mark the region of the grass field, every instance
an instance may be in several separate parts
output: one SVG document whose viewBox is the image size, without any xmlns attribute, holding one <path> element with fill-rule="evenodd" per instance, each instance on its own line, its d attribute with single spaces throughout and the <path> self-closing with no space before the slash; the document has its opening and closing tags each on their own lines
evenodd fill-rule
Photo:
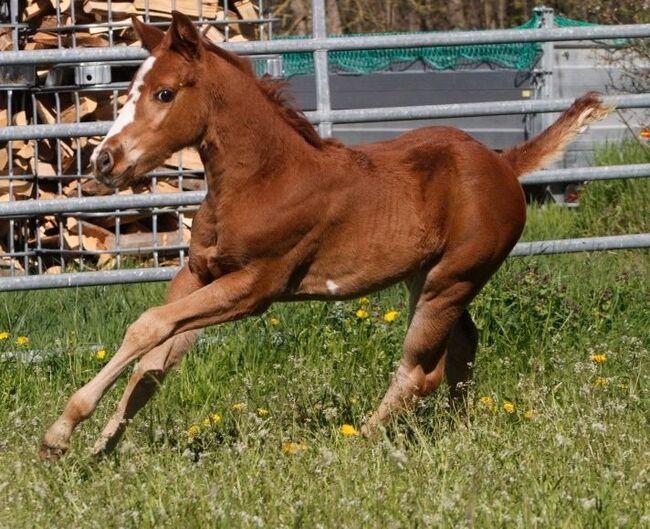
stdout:
<svg viewBox="0 0 650 529">
<path fill-rule="evenodd" d="M 0 361 L 0 528 L 227 527 L 413 527 L 650 528 L 650 255 L 646 250 L 629 252 L 510 259 L 473 304 L 472 312 L 481 330 L 481 345 L 466 415 L 449 412 L 443 391 L 372 440 L 341 433 L 342 424 L 358 428 L 382 396 L 398 359 L 405 330 L 405 289 L 399 286 L 369 297 L 368 302 L 312 303 L 273 306 L 264 316 L 208 330 L 149 406 L 134 420 L 116 455 L 96 464 L 88 452 L 115 403 L 127 377 L 106 397 L 95 415 L 77 431 L 70 453 L 57 465 L 41 465 L 36 456 L 40 437 L 73 390 L 91 378 L 117 347 L 127 324 L 163 297 L 164 285 L 143 285 L 2 294 L 0 302 L 0 352 L 44 351 L 40 362 Z M 650 231 L 650 181 L 595 183 L 585 189 L 580 209 L 531 206 L 524 240 L 616 233 Z M 601 150 L 600 161 L 648 161 L 640 148 L 614 146 Z M 384 321 L 386 311 L 399 311 L 394 322 Z M 357 317 L 361 307 L 369 317 Z"/>
</svg>

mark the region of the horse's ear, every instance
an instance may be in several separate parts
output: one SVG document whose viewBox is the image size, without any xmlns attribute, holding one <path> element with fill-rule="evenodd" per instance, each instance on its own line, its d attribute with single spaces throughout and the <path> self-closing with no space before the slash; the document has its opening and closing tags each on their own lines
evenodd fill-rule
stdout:
<svg viewBox="0 0 650 529">
<path fill-rule="evenodd" d="M 144 48 L 151 52 L 160 44 L 164 36 L 164 32 L 158 28 L 141 22 L 135 15 L 132 15 L 131 20 L 135 31 Z"/>
<path fill-rule="evenodd" d="M 198 58 L 202 51 L 201 37 L 198 31 L 189 17 L 177 11 L 172 11 L 172 21 L 169 32 L 171 38 L 170 45 L 173 49 L 181 54 L 190 60 Z"/>
</svg>

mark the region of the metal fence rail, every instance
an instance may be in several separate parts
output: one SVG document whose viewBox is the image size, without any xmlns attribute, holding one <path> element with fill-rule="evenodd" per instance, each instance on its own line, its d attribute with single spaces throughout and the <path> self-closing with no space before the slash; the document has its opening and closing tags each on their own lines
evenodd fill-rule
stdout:
<svg viewBox="0 0 650 529">
<path fill-rule="evenodd" d="M 62 214 L 120 210 L 121 214 L 126 214 L 131 210 L 199 205 L 205 197 L 205 190 L 194 192 L 170 193 L 156 193 L 132 195 L 114 195 L 103 197 L 85 197 L 60 200 L 18 201 L 5 203 L 0 208 L 0 218 L 16 218 L 25 216 Z M 617 166 L 561 169 L 538 171 L 522 178 L 521 182 L 528 185 L 567 182 L 641 178 L 650 177 L 650 163 Z"/>
<path fill-rule="evenodd" d="M 408 35 L 396 35 L 353 37 L 323 37 L 295 40 L 283 40 L 241 43 L 231 42 L 224 44 L 224 48 L 244 55 L 350 50 L 354 50 L 464 45 L 591 40 L 650 37 L 650 24 L 635 24 L 636 25 L 601 26 L 504 30 L 462 31 L 443 33 L 419 33 Z M 148 53 L 143 49 L 115 48 L 88 49 L 78 48 L 74 49 L 41 50 L 5 52 L 0 54 L 0 64 L 10 65 L 41 64 L 69 62 L 144 60 Z M 314 10 L 314 27 L 323 25 L 320 11 Z M 315 0 L 313 4 L 318 4 L 321 0 Z"/>
<path fill-rule="evenodd" d="M 304 113 L 312 123 L 317 124 L 324 122 L 337 123 L 362 123 L 382 121 L 400 121 L 405 120 L 508 115 L 557 112 L 565 110 L 574 102 L 570 99 L 555 99 L 551 100 L 505 101 L 492 102 L 488 105 L 484 103 L 474 103 L 375 108 L 369 108 L 338 110 L 321 110 Z M 0 130 L 0 141 L 57 138 L 84 137 L 107 134 L 112 122 L 93 122 L 86 123 L 47 125 L 10 126 Z M 604 96 L 603 100 L 606 105 L 620 109 L 650 107 L 650 94 L 635 94 L 633 95 Z"/>
<path fill-rule="evenodd" d="M 158 183 L 173 175 L 181 189 L 198 174 L 195 170 L 154 171 L 149 193 L 84 197 L 80 187 L 63 199 L 66 183 L 72 179 L 87 178 L 85 165 L 80 161 L 73 167 L 64 169 L 60 160 L 64 141 L 105 135 L 110 127 L 111 121 L 83 122 L 44 124 L 34 109 L 32 125 L 10 125 L 0 129 L 0 145 L 5 141 L 10 147 L 9 173 L 0 176 L 0 183 L 9 187 L 11 200 L 0 204 L 0 234 L 5 225 L 12 238 L 7 256 L 11 258 L 10 277 L 0 277 L 0 291 L 169 280 L 177 270 L 177 266 L 163 266 L 166 255 L 172 255 L 182 263 L 187 253 L 187 241 L 180 233 L 205 194 L 204 189 L 167 193 L 157 192 Z M 650 37 L 650 24 L 528 29 L 335 38 L 326 38 L 324 0 L 313 0 L 313 39 L 223 43 L 226 48 L 242 54 L 255 55 L 311 51 L 315 55 L 317 111 L 305 113 L 325 137 L 331 134 L 331 123 L 349 123 L 557 112 L 565 109 L 573 102 L 565 99 L 541 99 L 521 101 L 342 110 L 332 110 L 329 86 L 327 52 L 345 50 L 531 42 L 546 42 Z M 0 65 L 9 66 L 73 64 L 82 62 L 123 63 L 142 60 L 148 55 L 143 49 L 123 47 L 60 49 L 0 52 Z M 57 199 L 17 200 L 12 194 L 19 185 L 40 182 L 44 177 L 38 173 L 13 172 L 11 145 L 22 141 L 38 150 L 40 141 L 54 142 L 58 154 L 55 163 L 58 173 L 44 178 L 57 187 Z M 650 234 L 629 235 L 545 241 L 520 242 L 510 255 L 517 256 L 650 247 Z M 624 166 L 549 170 L 528 175 L 521 180 L 525 184 L 541 184 L 622 178 L 650 177 L 650 163 Z M 59 109 L 59 95 L 52 90 L 30 91 L 19 86 L 0 88 L 0 105 L 4 94 L 10 122 L 20 108 L 37 108 L 38 98 L 53 93 Z M 117 244 L 114 250 L 92 250 L 84 247 L 85 238 L 90 237 L 84 223 L 91 220 L 103 224 L 112 223 Z M 151 224 L 151 238 L 129 247 L 123 247 L 127 220 L 140 218 Z M 47 222 L 74 223 L 78 237 L 73 242 L 53 239 L 39 228 Z M 606 104 L 620 108 L 650 108 L 650 94 L 605 97 Z M 78 111 L 84 90 L 103 90 L 115 100 L 125 84 L 83 88 L 73 87 Z M 98 259 L 115 256 L 118 270 L 83 272 Z M 14 244 L 13 236 L 28 231 L 38 227 L 36 239 Z M 131 269 L 131 256 L 148 255 L 144 267 Z M 48 264 L 55 254 L 60 257 L 59 273 L 49 273 Z M 164 223 L 173 225 L 177 231 L 164 232 Z M 31 263 L 34 259 L 39 263 L 35 269 Z M 3 258 L 0 254 L 0 276 Z"/>
<path fill-rule="evenodd" d="M 23 276 L 0 279 L 0 291 L 8 291 L 46 289 L 68 287 L 94 286 L 148 282 L 167 281 L 173 278 L 179 269 L 178 267 L 165 267 L 163 268 L 147 268 L 104 271 L 88 273 L 66 273 L 54 275 L 45 275 Z M 597 251 L 646 248 L 650 247 L 650 234 L 597 237 L 559 240 L 523 242 L 518 243 L 509 256 L 514 257 Z"/>
</svg>

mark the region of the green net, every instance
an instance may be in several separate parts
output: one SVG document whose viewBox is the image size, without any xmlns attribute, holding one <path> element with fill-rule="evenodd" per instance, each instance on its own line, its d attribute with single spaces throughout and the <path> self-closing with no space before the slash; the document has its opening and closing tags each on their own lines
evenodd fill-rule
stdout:
<svg viewBox="0 0 650 529">
<path fill-rule="evenodd" d="M 419 61 L 436 70 L 444 70 L 457 69 L 463 66 L 485 64 L 496 67 L 521 70 L 531 69 L 541 51 L 540 43 L 508 43 L 500 44 L 471 45 L 371 50 L 332 51 L 328 55 L 330 70 L 364 74 L 412 64 Z M 283 54 L 285 77 L 314 74 L 313 54 L 308 52 Z M 560 27 L 590 25 L 591 23 L 555 16 L 556 24 Z M 535 15 L 530 20 L 514 29 L 530 29 L 539 27 L 541 18 Z M 281 36 L 275 39 L 299 39 L 307 37 Z M 399 35 L 408 33 L 376 33 L 370 35 Z M 362 36 L 360 35 L 342 35 L 345 36 Z"/>
</svg>

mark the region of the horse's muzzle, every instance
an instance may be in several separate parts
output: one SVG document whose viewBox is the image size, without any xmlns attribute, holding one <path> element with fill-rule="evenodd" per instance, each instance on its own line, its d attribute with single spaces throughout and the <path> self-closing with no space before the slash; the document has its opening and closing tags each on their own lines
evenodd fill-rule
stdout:
<svg viewBox="0 0 650 529">
<path fill-rule="evenodd" d="M 102 181 L 104 181 L 109 177 L 114 166 L 114 158 L 111 152 L 106 149 L 102 149 L 98 154 L 95 160 L 95 167 L 94 167 L 96 176 Z"/>
</svg>

